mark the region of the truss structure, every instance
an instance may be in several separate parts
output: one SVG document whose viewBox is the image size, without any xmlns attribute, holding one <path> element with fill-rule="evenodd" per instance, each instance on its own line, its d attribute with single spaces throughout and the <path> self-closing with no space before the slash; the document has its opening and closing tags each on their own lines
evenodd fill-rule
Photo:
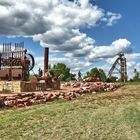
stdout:
<svg viewBox="0 0 140 140">
<path fill-rule="evenodd" d="M 125 83 L 126 81 L 127 83 L 127 64 L 125 56 L 123 53 L 120 53 L 118 56 L 118 57 L 113 64 L 108 74 L 109 79 L 113 74 L 113 73 L 116 69 L 119 73 L 120 75 L 120 81 Z"/>
</svg>

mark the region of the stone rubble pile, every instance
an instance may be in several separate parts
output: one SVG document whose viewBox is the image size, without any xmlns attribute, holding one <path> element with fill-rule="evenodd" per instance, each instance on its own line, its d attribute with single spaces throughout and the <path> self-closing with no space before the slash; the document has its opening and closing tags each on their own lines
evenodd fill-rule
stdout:
<svg viewBox="0 0 140 140">
<path fill-rule="evenodd" d="M 63 90 L 61 90 L 56 92 L 50 91 L 52 92 L 29 93 L 20 93 L 16 95 L 10 96 L 0 97 L 0 107 L 6 106 L 9 107 L 19 107 L 30 106 L 36 104 L 45 103 L 49 101 L 52 101 L 56 99 L 61 99 L 70 100 L 79 96 L 83 95 L 87 93 L 93 93 L 107 91 L 113 91 L 117 90 L 120 86 L 121 85 L 111 83 L 95 82 L 69 82 L 71 83 L 66 83 L 62 85 L 65 87 L 70 87 L 70 90 L 66 92 L 67 91 L 63 92 Z"/>
<path fill-rule="evenodd" d="M 87 78 L 86 78 L 82 81 L 87 82 L 100 82 L 100 78 L 98 77 L 89 77 Z"/>
<path fill-rule="evenodd" d="M 63 84 L 63 87 L 69 87 L 74 90 L 71 91 L 76 92 L 90 93 L 95 92 L 93 93 L 98 92 L 114 91 L 116 90 L 122 85 L 118 84 L 111 83 L 97 82 L 72 82 L 74 83 L 69 83 Z"/>
</svg>

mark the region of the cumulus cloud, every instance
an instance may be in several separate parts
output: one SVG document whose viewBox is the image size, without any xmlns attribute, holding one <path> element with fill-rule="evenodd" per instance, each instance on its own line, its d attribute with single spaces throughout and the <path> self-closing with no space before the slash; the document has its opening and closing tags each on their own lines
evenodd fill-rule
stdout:
<svg viewBox="0 0 140 140">
<path fill-rule="evenodd" d="M 134 62 L 139 59 L 140 59 L 140 53 L 125 53 L 125 56 L 127 60 L 127 63 L 129 67 L 133 67 L 134 68 L 133 66 L 135 65 L 132 66 L 132 64 L 135 64 L 136 66 L 137 62 Z M 118 56 L 116 55 L 115 57 L 107 58 L 106 61 L 107 63 L 112 64 L 114 63 Z"/>
<path fill-rule="evenodd" d="M 140 74 L 140 63 L 133 60 L 127 62 L 127 67 L 128 71 L 127 74 L 128 72 L 128 77 L 131 78 L 135 77 L 134 76 L 134 69 L 138 69 L 137 70 Z"/>
<path fill-rule="evenodd" d="M 62 63 L 66 64 L 70 69 L 71 67 L 71 71 L 75 73 L 76 72 L 80 70 L 82 70 L 82 72 L 85 71 L 87 71 L 87 67 L 88 68 L 93 64 L 89 62 L 84 60 L 80 60 L 76 58 L 70 58 L 72 59 L 65 57 L 55 57 L 52 55 L 50 55 L 49 60 L 49 64 L 53 65 L 58 63 Z M 44 57 L 35 57 L 36 65 L 37 63 L 35 70 L 36 72 L 39 67 L 43 69 L 44 63 L 43 65 L 44 61 Z"/>
<path fill-rule="evenodd" d="M 83 1 L 79 0 L 80 5 L 74 2 L 70 2 L 67 0 L 39 0 L 41 1 L 33 0 L 30 1 L 26 0 L 18 0 L 20 1 L 14 0 L 13 1 L 7 0 L 1 0 L 0 5 L 1 10 L 0 17 L 1 27 L 3 27 L 4 28 L 0 28 L 0 34 L 13 35 L 30 35 L 41 34 L 45 33 L 55 27 L 65 27 L 70 29 L 73 28 L 78 28 L 81 26 L 87 25 L 91 26 L 95 26 L 96 22 L 102 17 L 104 16 L 103 10 L 98 8 L 97 6 L 93 6 L 86 0 Z"/>
<path fill-rule="evenodd" d="M 89 61 L 96 61 L 97 59 L 108 58 L 113 57 L 120 53 L 129 53 L 127 52 L 131 51 L 131 42 L 130 42 L 126 39 L 119 39 L 113 42 L 112 43 L 111 45 L 107 46 L 96 46 L 96 47 L 92 49 L 92 51 L 88 57 Z"/>
<path fill-rule="evenodd" d="M 129 60 L 133 60 L 140 59 L 140 53 L 130 53 L 132 54 L 127 54 L 125 55 L 128 61 Z"/>
<path fill-rule="evenodd" d="M 118 13 L 107 12 L 103 9 L 102 9 L 95 5 L 91 5 L 90 0 L 28 0 L 0 0 L 0 7 L 1 10 L 0 15 L 0 35 L 11 36 L 15 36 L 32 37 L 34 41 L 40 41 L 41 46 L 50 48 L 50 52 L 57 53 L 63 53 L 65 57 L 61 58 L 50 58 L 50 63 L 54 63 L 61 62 L 68 64 L 74 71 L 76 71 L 81 68 L 87 68 L 91 66 L 91 62 L 98 59 L 113 57 L 117 54 L 121 52 L 126 52 L 130 51 L 130 47 L 131 43 L 126 39 L 119 39 L 113 42 L 108 46 L 94 46 L 95 40 L 86 34 L 81 32 L 80 29 L 86 27 L 90 28 L 95 27 L 98 23 L 103 22 L 108 26 L 111 26 L 119 20 L 122 16 Z M 36 63 L 38 67 L 43 67 L 43 62 L 42 57 L 36 57 Z M 81 57 L 85 58 L 87 59 L 81 59 Z"/>
<path fill-rule="evenodd" d="M 93 46 L 94 40 L 85 34 L 80 32 L 79 29 L 86 26 L 89 27 L 94 27 L 99 22 L 104 21 L 101 19 L 105 18 L 107 20 L 104 22 L 109 22 L 110 24 L 114 24 L 115 18 L 113 17 L 117 17 L 117 14 L 111 12 L 106 14 L 104 10 L 95 5 L 93 5 L 87 0 L 39 0 L 41 1 L 35 0 L 11 0 L 13 1 L 7 0 L 0 0 L 0 7 L 1 10 L 0 15 L 0 35 L 15 36 L 31 36 L 35 40 L 40 41 L 41 45 L 45 47 L 49 47 L 56 52 L 62 52 L 69 53 L 65 55 L 77 57 L 87 55 L 87 54 Z M 74 54 L 71 52 L 75 52 Z"/>
</svg>

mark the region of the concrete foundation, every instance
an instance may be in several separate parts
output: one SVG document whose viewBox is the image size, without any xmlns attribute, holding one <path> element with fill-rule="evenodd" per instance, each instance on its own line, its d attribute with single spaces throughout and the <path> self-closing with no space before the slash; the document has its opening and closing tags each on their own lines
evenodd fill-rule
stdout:
<svg viewBox="0 0 140 140">
<path fill-rule="evenodd" d="M 49 86 L 47 85 L 46 85 L 45 81 L 43 81 L 35 83 L 28 82 L 22 81 L 0 81 L 0 92 L 6 93 L 7 92 L 15 93 L 26 92 L 32 92 L 39 91 L 43 91 L 47 90 Z M 53 89 L 57 90 L 60 89 L 60 82 L 55 82 L 51 85 L 53 85 L 52 88 Z"/>
<path fill-rule="evenodd" d="M 0 81 L 0 92 L 13 92 L 18 93 L 16 92 L 21 92 L 21 81 Z"/>
</svg>

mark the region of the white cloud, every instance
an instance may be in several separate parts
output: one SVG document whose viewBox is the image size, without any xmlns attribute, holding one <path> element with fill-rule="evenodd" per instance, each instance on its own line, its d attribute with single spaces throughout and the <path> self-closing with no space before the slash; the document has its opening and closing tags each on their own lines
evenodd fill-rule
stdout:
<svg viewBox="0 0 140 140">
<path fill-rule="evenodd" d="M 130 61 L 127 62 L 127 67 L 128 73 L 127 71 L 128 75 L 129 78 L 133 78 L 134 74 L 134 69 L 138 69 L 137 70 L 140 74 L 140 62 L 136 62 L 132 60 Z"/>
<path fill-rule="evenodd" d="M 39 40 L 44 47 L 47 46 L 56 52 L 62 52 L 69 53 L 67 54 L 75 57 L 87 55 L 94 43 L 94 39 L 90 38 L 85 34 L 80 32 L 79 29 L 82 27 L 94 27 L 97 23 L 102 21 L 103 18 L 107 18 L 105 19 L 112 24 L 114 22 L 114 18 L 117 14 L 111 12 L 106 14 L 104 10 L 94 5 L 94 6 L 87 0 L 73 0 L 73 2 L 68 0 L 39 0 L 41 1 L 35 0 L 11 0 L 13 1 L 7 0 L 0 0 L 0 8 L 2 9 L 0 15 L 0 34 L 10 36 L 32 36 L 34 40 Z M 75 53 L 71 52 L 75 51 Z"/>
<path fill-rule="evenodd" d="M 1 44 L 0 46 L 0 52 L 4 51 L 3 50 L 3 46 Z"/>
<path fill-rule="evenodd" d="M 106 14 L 107 16 L 103 18 L 102 17 L 102 21 L 106 22 L 106 24 L 107 26 L 111 26 L 116 23 L 116 22 L 122 18 L 122 15 L 119 13 L 106 12 L 108 13 Z"/>
<path fill-rule="evenodd" d="M 140 59 L 140 53 L 130 53 L 132 54 L 127 54 L 125 55 L 128 61 L 129 60 L 133 60 Z"/>
<path fill-rule="evenodd" d="M 138 63 L 134 62 L 139 59 L 140 59 L 140 53 L 125 53 L 125 56 L 127 60 L 127 63 L 129 67 L 133 67 L 132 64 L 136 64 L 135 65 Z M 106 61 L 107 63 L 112 64 L 114 63 L 118 56 L 116 55 L 115 57 L 107 58 Z"/>
<path fill-rule="evenodd" d="M 94 61 L 99 60 L 97 59 L 108 58 L 113 57 L 122 52 L 125 53 L 126 53 L 131 50 L 131 42 L 130 42 L 126 39 L 119 39 L 113 42 L 112 43 L 111 45 L 107 46 L 96 46 L 96 47 L 92 49 L 92 51 L 88 57 L 89 61 L 93 62 Z"/>
<path fill-rule="evenodd" d="M 92 65 L 93 64 L 89 62 L 84 60 L 80 60 L 76 58 L 70 58 L 72 59 L 65 57 L 56 57 L 52 55 L 50 55 L 49 60 L 49 64 L 53 65 L 59 63 L 63 63 L 67 65 L 71 70 L 72 73 L 77 73 L 78 70 L 79 72 L 79 70 L 84 73 L 88 71 L 88 70 Z M 34 71 L 37 72 L 38 70 L 38 68 L 42 68 L 43 71 L 44 67 L 44 57 L 37 57 L 35 58 L 36 64 Z"/>
<path fill-rule="evenodd" d="M 65 56 L 62 58 L 50 58 L 50 63 L 54 63 L 61 62 L 68 64 L 69 67 L 73 68 L 73 71 L 76 71 L 81 68 L 87 71 L 91 65 L 90 61 L 107 58 L 109 57 L 113 57 L 120 52 L 128 52 L 131 47 L 130 46 L 131 43 L 126 39 L 119 39 L 115 41 L 109 46 L 94 46 L 95 40 L 86 34 L 81 32 L 80 28 L 88 27 L 88 28 L 92 27 L 96 27 L 99 22 L 104 22 L 108 26 L 110 26 L 117 22 L 117 20 L 121 19 L 121 14 L 117 13 L 107 12 L 95 5 L 94 6 L 87 0 L 73 0 L 73 2 L 69 0 L 11 0 L 0 0 L 0 7 L 1 10 L 0 15 L 0 35 L 11 36 L 28 36 L 32 37 L 36 41 L 40 41 L 40 44 L 44 47 L 50 47 L 50 52 L 63 54 Z M 36 60 L 36 67 L 43 67 L 43 62 L 44 62 L 42 57 L 38 57 Z"/>
</svg>

